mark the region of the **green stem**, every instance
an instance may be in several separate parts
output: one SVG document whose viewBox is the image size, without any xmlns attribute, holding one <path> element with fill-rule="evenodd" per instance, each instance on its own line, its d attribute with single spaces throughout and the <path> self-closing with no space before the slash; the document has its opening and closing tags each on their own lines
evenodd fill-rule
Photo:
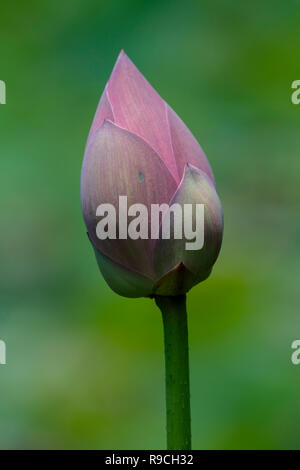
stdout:
<svg viewBox="0 0 300 470">
<path fill-rule="evenodd" d="M 167 445 L 169 450 L 191 450 L 191 429 L 190 406 L 189 373 L 188 342 L 187 316 L 186 307 L 186 295 L 180 296 L 156 296 L 155 300 L 162 313 L 164 329 L 165 357 L 166 383 L 167 434 Z"/>
</svg>

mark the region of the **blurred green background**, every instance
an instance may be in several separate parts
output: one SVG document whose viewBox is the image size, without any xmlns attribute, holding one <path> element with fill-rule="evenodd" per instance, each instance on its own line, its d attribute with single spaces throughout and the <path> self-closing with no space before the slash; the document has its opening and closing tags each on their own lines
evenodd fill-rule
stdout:
<svg viewBox="0 0 300 470">
<path fill-rule="evenodd" d="M 190 345 L 193 448 L 198 449 L 300 449 L 300 366 L 291 364 L 291 341 L 300 338 L 299 299 L 299 264 L 300 106 L 291 104 L 291 82 L 300 78 L 299 59 L 300 2 L 294 1 L 141 1 L 51 0 L 1 3 L 0 78 L 7 84 L 7 104 L 0 106 L 1 283 L 0 337 L 7 345 L 7 366 L 0 366 L 0 448 L 160 449 L 165 447 L 164 362 L 161 316 L 152 300 L 120 298 L 110 290 L 100 276 L 82 219 L 79 195 L 80 170 L 85 143 L 97 104 L 121 47 L 163 97 L 172 106 L 199 140 L 213 167 L 225 215 L 225 237 L 220 257 L 209 280 L 195 287 L 188 296 Z"/>
</svg>

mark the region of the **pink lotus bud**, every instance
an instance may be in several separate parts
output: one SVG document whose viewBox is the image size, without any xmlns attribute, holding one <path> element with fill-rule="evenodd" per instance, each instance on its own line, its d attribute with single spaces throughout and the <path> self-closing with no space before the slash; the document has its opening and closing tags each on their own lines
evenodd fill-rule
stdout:
<svg viewBox="0 0 300 470">
<path fill-rule="evenodd" d="M 87 142 L 81 177 L 81 197 L 83 213 L 89 237 L 94 248 L 101 272 L 112 289 L 121 295 L 132 297 L 159 295 L 177 295 L 185 293 L 193 286 L 208 277 L 217 258 L 222 243 L 223 219 L 221 205 L 215 189 L 214 177 L 208 162 L 200 146 L 187 127 L 151 86 L 126 55 L 121 52 L 100 100 Z M 186 247 L 191 240 L 173 215 L 162 211 L 159 220 L 157 236 L 153 235 L 153 207 L 159 208 L 163 204 L 170 206 L 176 204 L 182 211 L 182 222 L 187 205 L 194 208 L 203 204 L 203 245 Z M 97 229 L 101 216 L 107 216 L 111 207 L 116 209 L 109 222 L 117 224 L 111 237 L 99 236 Z M 169 217 L 170 237 L 162 237 L 162 229 L 165 217 Z M 192 210 L 189 225 L 190 232 L 197 224 L 197 210 Z M 129 236 L 131 223 L 137 233 L 140 228 L 140 237 Z M 135 204 L 144 205 L 144 213 L 135 212 Z M 175 233 L 178 229 L 183 235 L 177 239 Z M 108 230 L 110 225 L 107 218 Z"/>
</svg>

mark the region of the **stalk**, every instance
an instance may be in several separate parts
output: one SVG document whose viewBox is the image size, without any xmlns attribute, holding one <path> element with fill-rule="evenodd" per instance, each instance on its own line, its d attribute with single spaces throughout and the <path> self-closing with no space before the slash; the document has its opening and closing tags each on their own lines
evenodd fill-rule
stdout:
<svg viewBox="0 0 300 470">
<path fill-rule="evenodd" d="M 179 296 L 155 296 L 155 302 L 162 312 L 164 331 L 166 390 L 167 437 L 167 448 L 170 450 L 191 450 L 191 428 L 190 405 L 189 368 L 188 345 L 188 336 L 186 302 L 186 295 Z"/>
</svg>

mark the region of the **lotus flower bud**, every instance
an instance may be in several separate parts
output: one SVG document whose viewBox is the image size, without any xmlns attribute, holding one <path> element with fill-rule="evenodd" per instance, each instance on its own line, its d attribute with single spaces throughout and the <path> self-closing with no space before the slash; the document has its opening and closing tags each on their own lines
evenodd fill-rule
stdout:
<svg viewBox="0 0 300 470">
<path fill-rule="evenodd" d="M 87 142 L 81 176 L 81 198 L 83 214 L 89 238 L 94 248 L 99 267 L 106 281 L 115 292 L 126 297 L 137 297 L 159 295 L 182 295 L 196 284 L 208 277 L 217 258 L 222 243 L 223 219 L 221 205 L 216 191 L 213 174 L 207 159 L 200 146 L 189 130 L 175 113 L 150 85 L 125 54 L 121 52 L 100 100 Z M 197 224 L 201 218 L 203 222 L 202 236 L 197 231 Z M 184 221 L 189 225 L 189 234 L 183 226 Z M 191 234 L 197 242 L 193 246 Z M 189 219 L 184 215 L 187 207 Z M 106 225 L 106 232 L 99 230 Z"/>
</svg>

